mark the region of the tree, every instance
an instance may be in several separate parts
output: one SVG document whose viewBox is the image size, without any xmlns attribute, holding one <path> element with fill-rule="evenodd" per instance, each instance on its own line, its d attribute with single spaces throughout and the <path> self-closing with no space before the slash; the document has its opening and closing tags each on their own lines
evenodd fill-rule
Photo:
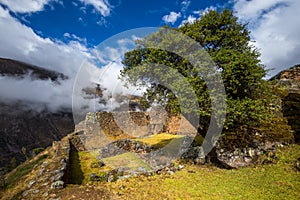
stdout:
<svg viewBox="0 0 300 200">
<path fill-rule="evenodd" d="M 266 87 L 266 82 L 262 79 L 266 74 L 264 66 L 260 64 L 259 53 L 252 45 L 250 34 L 247 28 L 247 24 L 240 23 L 230 10 L 224 10 L 220 12 L 212 10 L 191 24 L 187 23 L 181 27 L 173 29 L 190 37 L 203 47 L 217 66 L 217 71 L 221 73 L 226 92 L 227 110 L 225 129 L 238 130 L 243 126 L 250 127 L 260 126 L 269 116 L 267 92 Z M 187 60 L 171 52 L 160 49 L 146 48 L 151 44 L 157 44 L 172 45 L 164 35 L 165 29 L 160 29 L 159 31 L 136 42 L 137 48 L 125 54 L 123 62 L 125 67 L 121 72 L 121 77 L 127 81 L 136 85 L 149 86 L 144 95 L 145 98 L 150 104 L 155 101 L 166 105 L 169 112 L 174 113 L 183 113 L 178 102 L 178 97 L 168 88 L 160 84 L 157 84 L 156 77 L 151 77 L 151 69 L 146 63 L 156 63 L 166 65 L 174 69 L 184 76 L 195 92 L 199 106 L 199 114 L 201 119 L 198 123 L 199 132 L 204 136 L 211 118 L 211 106 L 212 100 L 208 90 L 208 83 L 204 80 L 203 75 L 213 73 L 208 66 L 201 71 L 195 69 L 193 65 Z M 204 58 L 201 65 L 207 61 Z M 180 84 L 174 87 L 181 88 Z M 144 73 L 147 77 L 142 77 Z"/>
<path fill-rule="evenodd" d="M 24 147 L 22 147 L 21 151 L 25 157 L 27 161 L 29 158 L 27 153 L 27 149 Z"/>
</svg>

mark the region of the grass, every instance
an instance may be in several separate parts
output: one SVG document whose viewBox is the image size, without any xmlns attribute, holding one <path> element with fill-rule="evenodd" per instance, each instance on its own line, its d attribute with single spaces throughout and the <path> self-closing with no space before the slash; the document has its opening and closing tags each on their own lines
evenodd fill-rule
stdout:
<svg viewBox="0 0 300 200">
<path fill-rule="evenodd" d="M 78 152 L 78 163 L 74 165 L 74 171 L 71 171 L 72 176 L 77 177 L 77 182 L 81 180 L 81 183 L 85 184 L 90 182 L 90 175 L 93 173 L 99 176 L 105 175 L 107 172 L 115 168 L 120 167 L 127 167 L 135 170 L 139 168 L 137 167 L 143 167 L 150 170 L 150 167 L 146 164 L 139 158 L 132 153 L 126 153 L 111 157 L 102 159 L 106 165 L 102 167 L 98 167 L 94 168 L 90 166 L 94 163 L 98 162 L 97 157 L 97 151 L 94 152 Z M 75 183 L 69 182 L 72 184 L 78 184 L 80 183 Z M 82 179 L 78 180 L 82 175 Z"/>
<path fill-rule="evenodd" d="M 14 187 L 14 186 L 17 182 L 17 180 L 18 180 L 26 175 L 31 172 L 35 165 L 39 163 L 43 160 L 47 158 L 48 156 L 49 155 L 45 154 L 43 155 L 42 155 L 32 162 L 26 162 L 17 167 L 17 168 L 10 173 L 8 175 L 6 179 L 6 188 L 9 188 L 7 189 Z"/>
<path fill-rule="evenodd" d="M 91 167 L 93 163 L 98 162 L 97 158 L 98 152 L 98 151 L 89 152 L 85 151 L 80 151 L 82 152 L 78 152 L 79 164 L 78 162 L 77 175 L 78 173 L 81 174 L 81 172 L 83 176 L 82 183 L 85 184 L 90 182 L 90 176 L 93 172 L 94 173 L 99 176 L 103 175 L 108 172 L 111 168 L 107 166 L 96 168 Z"/>
<path fill-rule="evenodd" d="M 268 200 L 295 199 L 300 199 L 300 173 L 295 169 L 294 165 L 297 158 L 300 157 L 300 145 L 292 145 L 278 150 L 279 161 L 277 164 L 256 166 L 232 170 L 221 169 L 211 166 L 198 166 L 186 164 L 185 168 L 181 171 L 177 172 L 173 175 L 156 175 L 152 177 L 145 177 L 133 178 L 125 180 L 120 180 L 114 183 L 108 183 L 104 185 L 108 190 L 113 192 L 119 199 L 250 199 L 264 199 Z M 192 171 L 196 173 L 189 173 Z"/>
<path fill-rule="evenodd" d="M 134 153 L 130 153 L 130 152 L 102 159 L 106 165 L 103 167 L 98 167 L 94 168 L 90 166 L 99 161 L 97 158 L 100 152 L 96 151 L 91 151 L 93 152 L 85 151 L 80 152 L 71 152 L 71 161 L 72 161 L 70 169 L 70 173 L 71 175 L 69 183 L 72 184 L 86 184 L 90 182 L 90 175 L 93 173 L 99 176 L 101 176 L 105 174 L 109 171 L 118 167 L 127 167 L 133 170 L 140 168 L 138 167 L 143 167 L 148 170 L 152 169 L 138 157 Z M 144 138 L 134 139 L 144 143 L 150 146 L 154 146 L 160 148 L 165 146 L 171 142 L 174 142 L 175 140 L 184 137 L 181 135 L 175 135 L 163 133 L 164 134 L 159 134 Z"/>
<path fill-rule="evenodd" d="M 111 168 L 122 167 L 127 167 L 134 170 L 138 169 L 139 167 L 143 167 L 147 169 L 148 170 L 152 169 L 133 153 L 127 152 L 129 153 L 126 153 L 111 157 L 102 159 L 106 165 L 113 167 Z"/>
<path fill-rule="evenodd" d="M 176 139 L 184 137 L 183 135 L 177 135 L 165 133 L 161 133 L 161 134 L 152 135 L 148 137 L 142 138 L 133 139 L 135 140 L 140 141 L 150 146 L 155 146 L 153 147 L 161 148 L 165 146 L 170 143 L 173 139 Z"/>
<path fill-rule="evenodd" d="M 43 154 L 38 156 L 32 160 L 27 161 L 21 164 L 16 168 L 12 171 L 10 172 L 6 175 L 5 188 L 2 190 L 0 190 L 0 199 L 21 199 L 22 192 L 25 187 L 27 187 L 28 180 L 33 178 L 33 176 L 31 173 L 33 170 L 35 165 L 40 163 L 45 160 L 49 157 L 48 150 L 47 152 L 43 152 Z"/>
<path fill-rule="evenodd" d="M 296 200 L 300 199 L 300 172 L 296 170 L 295 165 L 296 160 L 300 157 L 300 145 L 293 144 L 287 147 L 279 148 L 277 154 L 279 160 L 277 164 L 267 165 L 260 165 L 233 170 L 222 169 L 212 166 L 199 166 L 186 164 L 183 170 L 179 171 L 172 175 L 156 175 L 148 177 L 143 176 L 130 178 L 109 183 L 103 182 L 98 182 L 90 183 L 90 173 L 101 175 L 112 169 L 117 165 L 135 168 L 142 166 L 147 167 L 141 160 L 132 153 L 125 153 L 113 157 L 102 159 L 107 165 L 103 167 L 91 167 L 93 163 L 97 162 L 98 151 L 90 152 L 75 152 L 75 161 L 79 167 L 83 177 L 82 185 L 69 185 L 60 193 L 66 197 L 71 197 L 63 199 L 69 199 L 74 196 L 82 198 L 100 199 L 103 198 L 109 199 L 199 199 L 246 199 L 279 200 L 283 199 Z M 24 181 L 36 163 L 38 163 L 45 159 L 48 155 L 44 154 L 33 161 L 22 164 L 17 170 L 10 173 L 7 180 L 14 191 L 14 196 L 21 195 L 20 190 L 16 190 L 19 184 L 25 184 L 29 181 Z M 154 140 L 150 140 L 152 145 L 158 144 Z M 13 193 L 13 191 L 6 190 L 5 192 Z"/>
</svg>

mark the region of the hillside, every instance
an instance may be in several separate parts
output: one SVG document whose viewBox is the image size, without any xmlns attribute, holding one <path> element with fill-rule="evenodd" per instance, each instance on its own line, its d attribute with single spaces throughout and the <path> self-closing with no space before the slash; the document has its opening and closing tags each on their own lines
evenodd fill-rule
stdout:
<svg viewBox="0 0 300 200">
<path fill-rule="evenodd" d="M 108 199 L 250 199 L 300 199 L 300 194 L 298 189 L 300 186 L 299 171 L 299 159 L 296 166 L 297 160 L 300 156 L 300 145 L 294 145 L 278 148 L 276 153 L 277 158 L 275 163 L 267 164 L 261 159 L 258 164 L 246 168 L 242 168 L 235 170 L 228 170 L 209 165 L 194 165 L 188 162 L 180 161 L 175 162 L 173 168 L 167 169 L 170 171 L 157 171 L 150 173 L 143 171 L 147 166 L 141 167 L 139 159 L 128 153 L 103 159 L 105 165 L 98 165 L 97 160 L 97 152 L 88 152 L 76 150 L 70 141 L 76 137 L 76 134 L 72 134 L 58 142 L 57 142 L 33 159 L 24 163 L 7 175 L 5 180 L 6 188 L 0 192 L 1 199 L 28 199 L 32 200 L 37 199 Z M 117 163 L 122 164 L 132 169 L 137 167 L 136 172 L 129 173 L 124 170 L 120 176 L 120 167 L 116 172 L 112 167 L 111 163 Z"/>
<path fill-rule="evenodd" d="M 0 103 L 2 123 L 1 134 L 6 136 L 1 139 L 1 151 L 10 155 L 9 151 L 14 153 L 22 159 L 21 148 L 14 151 L 13 147 L 23 148 L 19 144 L 26 144 L 28 148 L 43 146 L 51 146 L 33 158 L 25 162 L 3 177 L 0 195 L 1 199 L 129 199 L 300 199 L 299 189 L 300 149 L 299 144 L 290 144 L 280 141 L 262 141 L 253 146 L 245 148 L 236 148 L 232 151 L 227 151 L 217 146 L 214 154 L 204 155 L 203 150 L 199 145 L 205 140 L 198 135 L 193 141 L 196 131 L 183 116 L 168 116 L 164 113 L 130 111 L 126 112 L 104 112 L 88 113 L 84 121 L 77 125 L 74 132 L 70 130 L 69 121 L 72 116 L 67 113 L 37 113 L 33 111 L 22 111 L 22 104 L 11 107 Z M 294 129 L 296 138 L 298 133 L 295 127 L 297 119 L 299 99 L 294 99 L 291 103 L 289 96 L 298 94 L 298 79 L 291 75 L 292 78 L 276 79 L 275 84 L 282 96 L 281 107 L 283 112 L 280 116 L 287 117 L 290 124 Z"/>
<path fill-rule="evenodd" d="M 11 163 L 12 159 L 16 159 L 17 163 L 25 161 L 25 156 L 22 152 L 22 147 L 26 148 L 27 154 L 26 156 L 31 156 L 32 154 L 31 150 L 35 148 L 46 147 L 52 144 L 53 140 L 59 140 L 74 130 L 73 118 L 70 110 L 50 112 L 44 105 L 45 109 L 39 110 L 33 110 L 37 107 L 35 103 L 18 100 L 19 101 L 4 101 L 1 97 L 0 102 L 0 119 L 1 117 L 0 126 L 0 171 L 7 170 L 11 167 Z M 67 78 L 65 75 L 21 62 L 8 59 L 0 58 L 0 75 L 6 77 L 13 77 L 21 80 L 27 75 L 29 74 L 32 80 L 50 80 L 54 82 L 60 81 Z"/>
</svg>

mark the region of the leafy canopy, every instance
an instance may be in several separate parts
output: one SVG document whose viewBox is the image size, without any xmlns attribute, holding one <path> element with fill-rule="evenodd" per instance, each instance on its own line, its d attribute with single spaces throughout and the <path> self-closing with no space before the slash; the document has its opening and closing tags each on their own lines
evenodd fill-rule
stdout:
<svg viewBox="0 0 300 200">
<path fill-rule="evenodd" d="M 198 56 L 200 64 L 198 65 L 203 67 L 200 71 L 186 59 L 179 55 L 164 49 L 154 48 L 148 48 L 149 44 L 153 44 L 165 46 L 172 46 L 172 42 L 163 33 L 168 32 L 164 29 L 161 29 L 157 32 L 140 40 L 136 40 L 137 48 L 125 54 L 123 62 L 125 67 L 121 72 L 121 77 L 132 84 L 136 85 L 147 86 L 147 90 L 144 95 L 144 105 L 148 106 L 155 101 L 165 106 L 170 113 L 182 113 L 191 112 L 181 107 L 179 102 L 181 98 L 188 102 L 189 97 L 180 97 L 173 91 L 186 89 L 180 80 L 178 82 L 174 81 L 173 88 L 171 89 L 157 81 L 157 74 L 153 75 L 155 70 L 153 67 L 149 67 L 149 63 L 155 63 L 167 66 L 175 70 L 183 76 L 196 95 L 197 102 L 199 106 L 197 112 L 201 116 L 197 125 L 201 133 L 205 132 L 211 119 L 212 111 L 211 105 L 213 100 L 208 89 L 208 84 L 204 77 L 213 74 L 215 70 L 221 74 L 226 93 L 227 111 L 225 129 L 231 129 L 246 125 L 251 126 L 259 126 L 268 116 L 269 112 L 265 82 L 263 78 L 266 74 L 264 67 L 260 64 L 259 53 L 252 45 L 250 34 L 246 24 L 240 23 L 230 10 L 224 10 L 220 12 L 212 10 L 210 11 L 192 24 L 187 23 L 180 27 L 171 30 L 180 32 L 196 41 L 209 54 L 210 58 L 206 56 Z M 163 73 L 160 71 L 162 79 L 167 82 L 171 72 Z M 216 69 L 213 69 L 210 59 L 215 63 Z M 180 50 L 181 46 L 173 46 L 172 48 Z M 199 55 L 203 54 L 200 50 Z"/>
</svg>

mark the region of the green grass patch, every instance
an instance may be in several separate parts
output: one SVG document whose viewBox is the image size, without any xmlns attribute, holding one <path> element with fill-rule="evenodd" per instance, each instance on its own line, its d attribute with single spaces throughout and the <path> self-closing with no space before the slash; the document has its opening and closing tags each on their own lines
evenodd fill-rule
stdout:
<svg viewBox="0 0 300 200">
<path fill-rule="evenodd" d="M 127 167 L 134 170 L 138 169 L 139 167 L 143 167 L 148 170 L 152 169 L 133 153 L 126 153 L 111 157 L 105 158 L 102 159 L 105 164 L 105 166 L 101 167 L 94 167 L 95 165 L 99 160 L 97 159 L 98 151 L 93 151 L 95 152 L 77 152 L 79 156 L 71 159 L 76 160 L 76 163 L 72 163 L 71 166 L 71 170 L 70 172 L 72 177 L 74 177 L 74 180 L 68 182 L 71 184 L 85 184 L 90 182 L 90 175 L 93 173 L 97 175 L 98 176 L 103 176 L 105 175 L 111 170 L 118 167 Z"/>
<path fill-rule="evenodd" d="M 138 157 L 133 153 L 129 152 L 127 153 L 121 154 L 116 156 L 105 158 L 102 159 L 106 165 L 112 167 L 112 168 L 121 167 L 127 167 L 134 170 L 138 169 L 139 167 L 143 167 L 148 170 L 152 169 Z"/>
<path fill-rule="evenodd" d="M 142 138 L 138 138 L 134 139 L 134 140 L 142 142 L 150 146 L 155 146 L 153 147 L 161 148 L 165 146 L 170 143 L 173 139 L 181 138 L 185 136 L 181 135 L 177 135 L 165 133 L 161 133 L 161 134 L 152 135 L 148 137 Z"/>
<path fill-rule="evenodd" d="M 17 168 L 10 173 L 8 175 L 6 178 L 6 188 L 9 188 L 7 189 L 14 187 L 14 186 L 18 181 L 18 180 L 26 175 L 33 170 L 34 166 L 39 163 L 43 160 L 47 158 L 49 156 L 46 154 L 44 154 L 34 161 L 30 162 L 26 162 L 17 167 Z"/>
<path fill-rule="evenodd" d="M 121 199 L 219 199 L 249 199 L 276 200 L 287 199 L 296 200 L 300 199 L 300 174 L 294 167 L 296 160 L 300 155 L 300 145 L 289 145 L 291 146 L 278 149 L 278 155 L 279 161 L 277 164 L 243 168 L 235 170 L 230 170 L 222 169 L 210 166 L 198 166 L 186 164 L 184 169 L 172 175 L 156 175 L 152 177 L 141 177 L 118 181 L 115 183 L 106 184 L 106 187 Z M 191 171 L 196 172 L 191 174 Z"/>
<path fill-rule="evenodd" d="M 98 162 L 97 155 L 98 155 L 98 151 L 94 151 L 90 152 L 80 151 L 82 152 L 78 152 L 78 156 L 79 162 L 78 161 L 79 166 L 73 170 L 76 170 L 74 176 L 79 173 L 83 176 L 82 183 L 84 184 L 90 182 L 90 176 L 93 172 L 94 173 L 99 176 L 101 176 L 107 173 L 111 168 L 107 166 L 96 168 L 98 167 L 92 167 L 93 163 L 94 163 Z"/>
</svg>

